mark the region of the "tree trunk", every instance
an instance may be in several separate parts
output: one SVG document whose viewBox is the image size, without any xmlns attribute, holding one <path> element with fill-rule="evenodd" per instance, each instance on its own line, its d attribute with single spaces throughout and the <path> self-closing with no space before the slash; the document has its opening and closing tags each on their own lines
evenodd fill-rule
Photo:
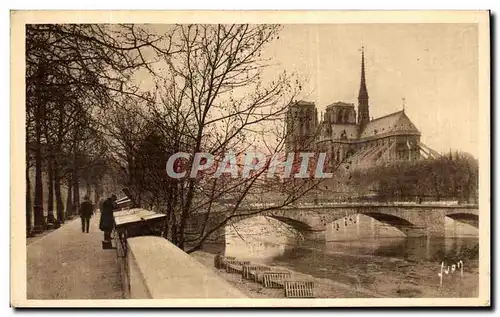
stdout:
<svg viewBox="0 0 500 317">
<path fill-rule="evenodd" d="M 40 139 L 40 135 L 41 134 L 37 133 L 37 142 L 35 152 L 35 195 L 34 218 L 34 229 L 35 233 L 39 233 L 43 232 L 44 222 L 43 194 L 42 175 L 42 159 Z"/>
<path fill-rule="evenodd" d="M 176 218 L 174 213 L 172 213 L 171 216 L 171 229 L 170 227 L 171 235 L 171 241 L 174 245 L 179 246 L 178 231 Z"/>
<path fill-rule="evenodd" d="M 48 197 L 47 209 L 48 207 L 47 213 L 47 223 L 53 223 L 55 222 L 54 213 L 54 181 L 53 168 L 53 164 L 52 159 L 50 154 L 48 161 L 47 167 L 48 169 L 48 179 L 47 183 L 48 187 Z"/>
<path fill-rule="evenodd" d="M 98 206 L 100 198 L 99 190 L 99 186 L 100 185 L 96 184 L 94 186 L 94 203 Z M 97 207 L 95 207 L 97 208 L 99 207 Z"/>
<path fill-rule="evenodd" d="M 41 149 L 42 122 L 44 118 L 44 110 L 45 102 L 42 96 L 42 89 L 44 89 L 44 78 L 45 76 L 44 63 L 42 63 L 37 70 L 35 92 L 36 96 L 34 105 L 35 109 L 34 117 L 35 129 L 35 195 L 34 218 L 34 233 L 43 233 L 44 221 L 43 195 L 42 174 L 42 147 Z"/>
<path fill-rule="evenodd" d="M 172 241 L 172 239 L 169 239 L 170 227 L 171 220 L 173 213 L 173 202 L 174 204 L 173 197 L 173 193 L 174 189 L 170 182 L 170 186 L 168 185 L 167 189 L 168 193 L 167 206 L 167 211 L 165 227 L 165 234 L 164 232 L 165 238 L 166 238 Z"/>
<path fill-rule="evenodd" d="M 66 211 L 66 215 L 73 215 L 73 209 L 72 200 L 73 202 L 72 196 L 73 192 L 72 181 L 70 177 L 67 182 L 67 192 Z"/>
<path fill-rule="evenodd" d="M 86 196 L 90 197 L 89 198 L 90 200 L 92 190 L 91 187 L 91 186 L 90 182 L 86 182 Z"/>
<path fill-rule="evenodd" d="M 55 147 L 55 154 L 53 162 L 54 182 L 55 196 L 57 207 L 57 218 L 60 223 L 64 223 L 68 210 L 66 210 L 66 213 L 64 212 L 65 208 L 63 201 L 61 189 L 61 178 L 60 169 L 59 156 L 61 152 L 61 147 L 63 143 L 64 129 L 64 122 L 65 112 L 63 103 L 58 103 L 58 122 L 57 137 Z M 71 191 L 69 189 L 68 193 Z M 68 208 L 68 205 L 65 206 Z"/>
<path fill-rule="evenodd" d="M 441 199 L 441 195 L 438 181 L 436 176 L 434 176 L 434 183 L 436 198 L 437 201 L 440 201 Z"/>
<path fill-rule="evenodd" d="M 170 228 L 170 220 L 171 216 L 170 211 L 167 210 L 166 218 L 165 219 L 164 228 L 163 237 L 171 241 L 170 236 L 169 238 Z"/>
<path fill-rule="evenodd" d="M 195 180 L 189 177 L 188 183 L 185 204 L 183 204 L 179 223 L 180 222 L 178 230 L 179 236 L 179 242 L 178 247 L 184 250 L 185 238 L 185 233 L 184 235 L 186 225 L 190 214 L 191 205 L 194 197 L 195 191 Z M 193 156 L 200 151 L 203 132 L 204 127 L 203 122 L 199 122 L 198 131 L 196 139 L 196 144 L 193 152 Z"/>
<path fill-rule="evenodd" d="M 178 238 L 178 234 L 179 234 L 176 223 L 174 220 L 172 223 L 171 231 L 172 238 L 171 242 L 175 245 L 179 247 L 179 244 L 180 242 Z"/>
<path fill-rule="evenodd" d="M 78 177 L 75 172 L 73 175 L 73 209 L 76 215 L 77 214 L 78 214 L 80 207 L 80 186 Z"/>
<path fill-rule="evenodd" d="M 32 228 L 31 223 L 31 210 L 32 206 L 31 195 L 31 184 L 29 172 L 29 162 L 27 159 L 26 164 L 26 231 L 27 237 L 30 237 Z"/>
<path fill-rule="evenodd" d="M 59 165 L 58 167 L 57 161 L 54 161 L 53 171 L 54 181 L 54 187 L 56 204 L 57 212 L 57 218 L 60 223 L 64 223 L 65 219 L 64 218 L 64 207 L 62 195 L 61 190 L 61 182 L 59 170 Z"/>
</svg>

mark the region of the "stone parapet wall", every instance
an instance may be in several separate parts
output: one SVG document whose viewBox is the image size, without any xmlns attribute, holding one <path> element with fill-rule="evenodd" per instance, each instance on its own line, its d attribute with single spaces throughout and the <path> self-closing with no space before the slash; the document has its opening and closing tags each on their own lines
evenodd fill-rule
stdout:
<svg viewBox="0 0 500 317">
<path fill-rule="evenodd" d="M 246 298 L 247 296 L 226 281 L 213 270 L 206 267 L 167 240 L 157 236 L 141 236 L 127 239 L 128 250 L 126 258 L 129 278 L 129 298 L 137 299 L 200 298 Z"/>
</svg>

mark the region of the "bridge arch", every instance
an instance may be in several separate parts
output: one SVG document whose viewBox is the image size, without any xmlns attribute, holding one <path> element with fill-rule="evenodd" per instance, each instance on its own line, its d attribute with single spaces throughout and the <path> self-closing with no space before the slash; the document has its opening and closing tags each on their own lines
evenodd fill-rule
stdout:
<svg viewBox="0 0 500 317">
<path fill-rule="evenodd" d="M 358 211 L 347 214 L 331 216 L 324 220 L 325 226 L 326 228 L 329 224 L 333 224 L 337 223 L 337 225 L 352 226 L 354 225 L 359 226 L 360 224 L 355 222 L 357 218 L 359 222 L 362 221 L 362 218 L 358 218 L 357 215 L 362 215 L 377 221 L 381 224 L 388 226 L 396 230 L 406 236 L 412 236 L 416 235 L 415 232 L 420 230 L 421 228 L 412 222 L 407 219 L 388 213 L 379 212 L 375 211 L 357 212 Z"/>
<path fill-rule="evenodd" d="M 272 236 L 279 243 L 291 240 L 298 239 L 302 240 L 310 232 L 314 229 L 308 224 L 299 220 L 279 215 L 270 215 L 258 214 L 250 216 L 239 218 L 225 226 L 225 231 L 226 239 L 229 237 L 237 238 L 245 240 L 258 240 L 266 236 Z"/>
<path fill-rule="evenodd" d="M 366 212 L 361 214 L 363 214 L 372 218 L 380 222 L 395 228 L 402 232 L 406 235 L 410 235 L 409 231 L 413 231 L 418 228 L 416 225 L 406 219 L 390 214 L 386 213 L 376 212 Z"/>
<path fill-rule="evenodd" d="M 288 217 L 281 216 L 275 215 L 268 215 L 266 216 L 275 219 L 292 227 L 298 231 L 304 233 L 302 232 L 306 232 L 313 231 L 313 229 L 308 223 L 295 219 Z"/>
<path fill-rule="evenodd" d="M 476 214 L 472 213 L 460 212 L 456 212 L 458 213 L 454 213 L 446 215 L 446 217 L 450 218 L 456 221 L 464 223 L 472 226 L 478 229 L 479 227 L 479 216 Z"/>
</svg>

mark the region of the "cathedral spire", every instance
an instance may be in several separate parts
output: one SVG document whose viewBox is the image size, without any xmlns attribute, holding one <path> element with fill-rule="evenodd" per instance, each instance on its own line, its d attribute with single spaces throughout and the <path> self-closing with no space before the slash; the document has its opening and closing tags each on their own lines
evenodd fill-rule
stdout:
<svg viewBox="0 0 500 317">
<path fill-rule="evenodd" d="M 361 76 L 360 87 L 358 97 L 358 124 L 363 128 L 370 120 L 368 99 L 369 99 L 366 86 L 365 71 L 364 46 L 362 48 L 361 65 Z"/>
<path fill-rule="evenodd" d="M 364 49 L 364 47 L 362 47 L 362 48 L 361 68 L 361 77 L 360 88 L 359 92 L 358 99 L 368 99 L 368 95 L 366 86 L 365 71 Z"/>
</svg>

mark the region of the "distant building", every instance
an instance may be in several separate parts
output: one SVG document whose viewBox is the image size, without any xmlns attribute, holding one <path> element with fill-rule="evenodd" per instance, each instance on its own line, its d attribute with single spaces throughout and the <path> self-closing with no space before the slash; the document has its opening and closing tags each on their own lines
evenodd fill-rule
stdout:
<svg viewBox="0 0 500 317">
<path fill-rule="evenodd" d="M 347 160 L 352 164 L 360 166 L 370 166 L 380 162 L 403 160 L 418 160 L 418 159 L 438 156 L 438 154 L 420 142 L 421 133 L 408 117 L 403 110 L 375 119 L 370 119 L 370 112 L 368 91 L 366 86 L 364 52 L 362 52 L 361 61 L 361 78 L 358 99 L 358 110 L 357 115 L 354 103 L 336 102 L 326 106 L 326 111 L 318 120 L 318 112 L 313 102 L 301 101 L 292 103 L 289 107 L 286 120 L 287 128 L 287 135 L 286 144 L 287 152 L 298 151 L 305 151 L 326 152 L 331 167 Z"/>
</svg>

